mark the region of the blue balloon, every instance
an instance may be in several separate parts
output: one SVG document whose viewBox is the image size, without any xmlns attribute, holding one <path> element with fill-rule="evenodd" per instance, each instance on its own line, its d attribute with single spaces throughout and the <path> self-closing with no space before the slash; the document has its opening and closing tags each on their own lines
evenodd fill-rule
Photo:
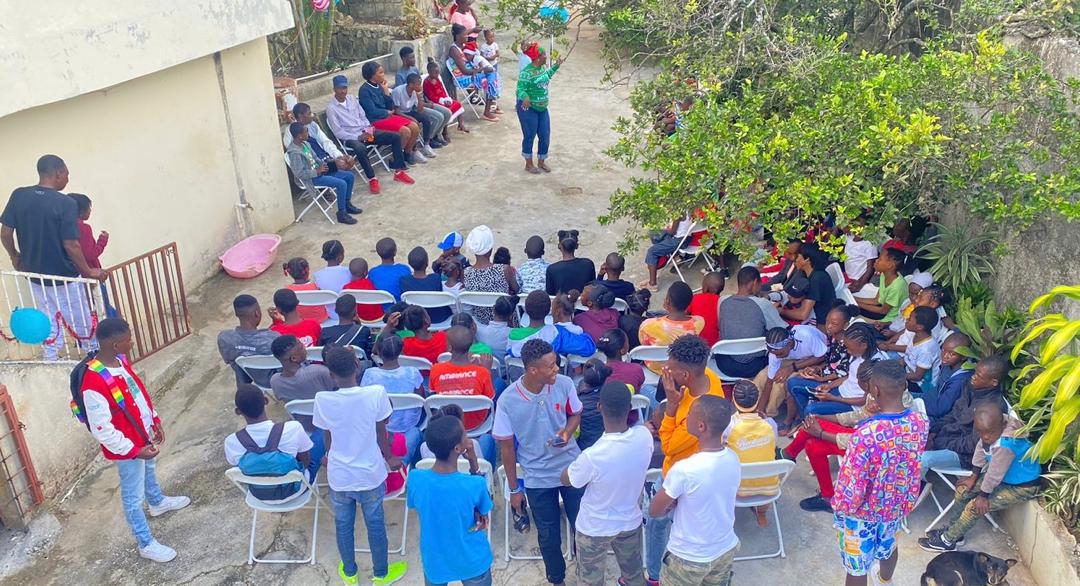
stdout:
<svg viewBox="0 0 1080 586">
<path fill-rule="evenodd" d="M 12 333 L 16 339 L 25 344 L 36 345 L 43 343 L 51 335 L 52 327 L 48 316 L 40 310 L 33 308 L 16 308 L 10 319 L 10 326 Z"/>
</svg>

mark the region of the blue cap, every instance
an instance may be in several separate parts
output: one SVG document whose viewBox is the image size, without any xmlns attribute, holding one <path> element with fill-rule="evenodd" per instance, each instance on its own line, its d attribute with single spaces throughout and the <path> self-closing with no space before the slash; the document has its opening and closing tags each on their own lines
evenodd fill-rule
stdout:
<svg viewBox="0 0 1080 586">
<path fill-rule="evenodd" d="M 460 248 L 463 244 L 463 237 L 461 233 L 457 232 L 450 232 L 445 235 L 441 242 L 437 245 L 439 249 L 445 251 L 454 248 Z"/>
<path fill-rule="evenodd" d="M 333 88 L 342 87 L 346 87 L 349 85 L 347 77 L 344 75 L 337 75 L 333 77 Z"/>
</svg>

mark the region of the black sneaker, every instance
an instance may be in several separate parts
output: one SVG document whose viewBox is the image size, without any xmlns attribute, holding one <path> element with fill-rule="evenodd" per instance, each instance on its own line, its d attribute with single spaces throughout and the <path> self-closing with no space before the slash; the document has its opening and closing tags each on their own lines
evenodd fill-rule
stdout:
<svg viewBox="0 0 1080 586">
<path fill-rule="evenodd" d="M 957 544 L 948 542 L 943 536 L 943 531 L 939 530 L 932 530 L 927 533 L 927 537 L 917 539 L 919 547 L 928 552 L 950 552 L 956 549 Z"/>
<path fill-rule="evenodd" d="M 352 224 L 356 224 L 358 221 L 353 217 L 346 212 L 342 211 L 337 211 L 337 222 L 343 224 L 351 225 Z"/>
<path fill-rule="evenodd" d="M 829 501 L 825 499 L 819 494 L 818 495 L 801 500 L 799 505 L 802 510 L 810 512 L 827 512 L 832 513 L 833 509 Z"/>
<path fill-rule="evenodd" d="M 345 211 L 349 214 L 361 214 L 363 210 L 360 208 L 355 206 L 350 203 L 347 207 Z"/>
</svg>

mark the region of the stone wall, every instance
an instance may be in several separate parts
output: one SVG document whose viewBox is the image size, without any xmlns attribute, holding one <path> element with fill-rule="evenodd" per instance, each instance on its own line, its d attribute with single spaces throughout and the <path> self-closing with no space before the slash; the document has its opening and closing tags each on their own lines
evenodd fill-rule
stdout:
<svg viewBox="0 0 1080 586">
<path fill-rule="evenodd" d="M 343 7 L 343 12 L 347 13 L 355 19 L 360 20 L 392 20 L 400 19 L 404 12 L 403 5 L 406 0 L 364 0 L 357 2 L 350 2 Z"/>
</svg>

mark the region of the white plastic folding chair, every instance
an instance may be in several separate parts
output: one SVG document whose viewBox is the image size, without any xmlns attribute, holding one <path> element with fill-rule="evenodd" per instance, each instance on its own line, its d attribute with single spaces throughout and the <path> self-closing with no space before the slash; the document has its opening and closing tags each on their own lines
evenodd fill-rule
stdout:
<svg viewBox="0 0 1080 586">
<path fill-rule="evenodd" d="M 281 363 L 278 359 L 271 355 L 255 355 L 253 356 L 244 356 L 238 357 L 235 361 L 236 365 L 253 381 L 257 381 L 261 378 L 252 375 L 272 374 L 278 372 L 282 369 Z M 268 396 L 274 398 L 271 387 L 261 385 L 256 382 L 254 384 Z M 267 381 L 270 376 L 265 376 Z"/>
<path fill-rule="evenodd" d="M 335 189 L 327 186 L 309 185 L 302 180 L 293 171 L 292 175 L 294 182 L 298 188 L 303 191 L 298 200 L 302 202 L 306 199 L 310 199 L 310 201 L 297 216 L 293 223 L 298 223 L 302 221 L 305 214 L 313 207 L 317 207 L 332 225 L 337 223 L 330 211 L 334 209 L 337 196 Z M 289 168 L 289 161 L 287 153 L 284 160 Z"/>
<path fill-rule="evenodd" d="M 793 461 L 781 459 L 768 462 L 761 462 L 741 464 L 741 476 L 743 480 L 777 477 L 778 487 L 775 495 L 736 497 L 735 508 L 749 508 L 770 505 L 774 518 L 778 540 L 778 549 L 771 553 L 742 556 L 736 556 L 735 561 L 762 559 L 774 557 L 786 557 L 779 514 L 776 504 L 782 496 L 782 487 L 796 465 Z"/>
<path fill-rule="evenodd" d="M 388 161 L 392 159 L 391 147 L 387 145 L 366 144 L 364 150 L 364 154 L 357 153 L 357 150 L 347 145 L 335 136 L 334 138 L 342 152 L 358 157 L 365 156 L 371 164 L 380 164 L 387 172 L 391 172 L 391 168 Z M 361 168 L 357 166 L 353 169 L 359 176 L 362 173 Z M 325 129 L 329 126 L 323 126 Z M 366 176 L 363 177 L 366 181 Z"/>
<path fill-rule="evenodd" d="M 508 294 L 499 292 L 486 292 L 464 291 L 458 294 L 457 299 L 461 310 L 468 310 L 473 307 L 490 308 L 494 306 L 498 299 L 509 296 Z"/>
<path fill-rule="evenodd" d="M 322 354 L 325 347 L 319 346 L 313 346 L 306 349 L 307 357 L 307 362 L 318 363 L 322 363 L 323 361 Z M 366 362 L 368 358 L 364 350 L 361 348 L 354 346 L 347 346 L 354 350 L 358 360 L 362 363 Z"/>
<path fill-rule="evenodd" d="M 647 419 L 648 412 L 651 406 L 651 402 L 650 398 L 639 393 L 634 393 L 631 398 L 631 409 L 639 412 L 638 424 L 643 424 Z"/>
<path fill-rule="evenodd" d="M 449 308 L 455 313 L 459 310 L 458 299 L 454 294 L 447 292 L 421 291 L 410 291 L 402 293 L 402 301 L 414 305 L 420 306 L 426 309 L 439 308 Z M 452 317 L 441 322 L 431 324 L 428 330 L 435 331 L 446 330 L 450 328 Z"/>
<path fill-rule="evenodd" d="M 661 346 L 644 345 L 631 349 L 627 356 L 629 360 L 633 361 L 666 362 L 668 359 L 668 350 L 667 346 Z M 648 368 L 644 368 L 645 380 L 645 384 L 650 384 L 655 385 L 659 383 L 659 376 Z"/>
<path fill-rule="evenodd" d="M 841 284 L 836 290 L 836 294 L 837 298 L 842 299 L 846 304 L 851 305 L 858 305 L 854 296 L 845 284 Z"/>
<path fill-rule="evenodd" d="M 445 405 L 458 405 L 464 413 L 486 411 L 487 415 L 484 421 L 473 429 L 467 432 L 469 436 L 475 438 L 490 432 L 493 425 L 494 403 L 491 398 L 480 395 L 476 396 L 468 395 L 445 395 L 433 394 L 424 399 L 425 407 L 430 415 Z"/>
<path fill-rule="evenodd" d="M 309 307 L 314 307 L 319 306 L 333 308 L 339 296 L 337 292 L 329 290 L 303 290 L 299 291 L 295 291 L 300 306 Z M 334 315 L 332 311 L 329 311 L 330 315 Z"/>
<path fill-rule="evenodd" d="M 428 360 L 424 358 L 406 355 L 399 355 L 398 361 L 400 366 L 407 367 L 413 367 L 424 372 L 429 372 L 432 367 L 432 363 Z"/>
<path fill-rule="evenodd" d="M 261 563 L 314 564 L 317 539 L 318 516 L 320 500 L 316 487 L 309 483 L 305 474 L 298 470 L 294 470 L 282 476 L 270 477 L 245 475 L 237 466 L 224 471 L 226 478 L 234 483 L 245 496 L 245 504 L 253 511 L 248 558 L 248 564 Z M 255 542 L 257 530 L 257 521 L 259 512 L 270 513 L 287 513 L 307 508 L 314 499 L 310 555 L 303 559 L 276 559 L 258 558 L 255 554 Z M 268 487 L 294 483 L 301 482 L 301 489 L 290 498 L 279 501 L 263 501 L 253 496 L 249 490 L 250 486 Z"/>
<path fill-rule="evenodd" d="M 845 277 L 839 263 L 834 262 L 826 265 L 826 272 L 829 276 L 833 284 L 836 293 L 839 295 L 841 287 L 846 289 Z"/>
<path fill-rule="evenodd" d="M 743 379 L 745 377 L 739 377 L 727 374 L 720 369 L 719 365 L 713 357 L 717 355 L 734 356 L 743 356 L 766 351 L 765 337 L 757 337 L 751 338 L 727 340 L 721 340 L 714 344 L 711 349 L 710 363 L 721 380 L 725 382 L 731 382 Z"/>
<path fill-rule="evenodd" d="M 716 269 L 712 258 L 708 251 L 711 242 L 700 241 L 694 244 L 694 240 L 697 235 L 707 232 L 707 228 L 698 228 L 696 223 L 694 223 L 680 243 L 678 248 L 669 261 L 681 280 L 687 282 L 679 266 L 682 265 L 688 268 L 694 264 L 698 258 L 704 259 L 710 272 Z"/>
<path fill-rule="evenodd" d="M 483 477 L 488 490 L 490 492 L 493 479 L 492 476 L 492 465 L 481 457 L 478 456 L 479 475 Z M 429 470 L 435 465 L 436 461 L 434 458 L 426 458 L 418 461 L 415 465 L 415 469 L 420 470 Z M 458 471 L 463 474 L 470 474 L 470 464 L 465 458 L 459 458 L 458 463 Z M 488 515 L 488 522 L 486 530 L 489 542 L 491 542 L 491 529 L 494 513 L 494 508 Z"/>
<path fill-rule="evenodd" d="M 504 523 L 504 561 L 517 560 L 542 560 L 542 555 L 515 555 L 511 548 L 510 539 L 512 522 L 511 518 L 510 491 L 504 467 L 500 465 L 496 473 L 503 497 Z M 573 551 L 573 532 L 570 524 L 565 522 L 564 515 L 560 515 L 560 521 L 565 523 L 566 533 L 565 538 L 567 546 L 563 552 L 563 556 L 569 558 Z M 525 472 L 519 463 L 516 467 L 518 481 L 525 480 Z M 563 503 L 560 496 L 560 505 Z"/>
<path fill-rule="evenodd" d="M 406 555 L 407 535 L 409 517 L 406 499 L 407 481 L 407 474 L 402 485 L 397 491 L 387 493 L 384 497 L 384 511 L 388 502 L 399 502 L 402 508 L 402 536 L 399 548 L 388 549 L 388 553 L 404 556 Z M 370 549 L 362 547 L 354 547 L 354 551 L 362 553 L 370 553 Z M 397 474 L 402 471 L 391 471 L 390 474 Z M 394 395 L 389 396 L 394 397 Z"/>
<path fill-rule="evenodd" d="M 426 415 L 425 404 L 425 399 L 414 393 L 390 393 L 388 396 L 390 400 L 393 411 L 397 412 L 415 409 L 420 409 L 423 414 Z M 426 423 L 428 418 L 425 416 L 421 418 L 419 426 L 422 431 L 426 427 Z"/>
<path fill-rule="evenodd" d="M 363 305 L 381 305 L 392 304 L 396 302 L 396 298 L 389 292 L 382 290 L 367 290 L 343 289 L 340 295 L 348 294 L 353 296 L 357 303 Z M 376 320 L 361 320 L 361 324 L 369 327 L 374 330 L 380 330 L 386 324 L 380 319 Z"/>
</svg>

